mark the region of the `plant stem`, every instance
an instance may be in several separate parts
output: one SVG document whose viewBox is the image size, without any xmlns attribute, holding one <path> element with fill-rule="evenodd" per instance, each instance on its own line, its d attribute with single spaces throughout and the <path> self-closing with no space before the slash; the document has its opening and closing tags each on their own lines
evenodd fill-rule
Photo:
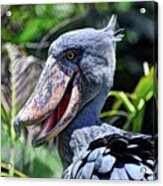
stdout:
<svg viewBox="0 0 163 186">
<path fill-rule="evenodd" d="M 10 134 L 11 134 L 10 145 L 11 149 L 10 154 L 10 162 L 8 163 L 11 163 L 13 168 L 9 170 L 10 177 L 11 176 L 15 175 L 14 174 L 13 169 L 15 167 L 14 163 L 15 165 L 15 145 L 16 137 L 14 129 L 14 121 L 16 114 L 16 70 L 15 63 L 13 58 L 14 54 L 12 53 L 8 54 L 10 55 L 11 63 L 10 67 L 11 77 L 11 82 L 12 102 L 11 117 Z"/>
<path fill-rule="evenodd" d="M 28 178 L 28 176 L 19 171 L 14 168 L 11 168 L 13 172 L 16 176 L 18 176 L 22 178 Z M 7 164 L 1 163 L 1 167 L 6 170 L 9 171 L 9 170 L 6 165 Z M 2 175 L 6 176 L 10 176 L 11 175 L 5 172 L 2 172 L 1 175 L 4 176 Z"/>
</svg>

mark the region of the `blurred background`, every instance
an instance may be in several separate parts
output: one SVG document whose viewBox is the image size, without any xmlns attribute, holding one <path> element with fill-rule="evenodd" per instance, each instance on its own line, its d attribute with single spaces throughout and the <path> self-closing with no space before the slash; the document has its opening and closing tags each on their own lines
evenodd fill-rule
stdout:
<svg viewBox="0 0 163 186">
<path fill-rule="evenodd" d="M 157 5 L 153 2 L 115 2 L 117 3 L 65 4 L 57 4 L 23 5 L 1 6 L 1 19 L 2 27 L 1 31 L 2 47 L 1 72 L 2 76 L 1 85 L 1 145 L 2 149 L 1 158 L 2 161 L 1 166 L 1 176 L 30 177 L 61 177 L 62 171 L 62 165 L 57 150 L 55 140 L 38 148 L 33 148 L 31 144 L 31 137 L 27 130 L 23 128 L 21 138 L 16 137 L 13 127 L 13 122 L 16 114 L 31 94 L 36 84 L 45 62 L 51 42 L 57 38 L 61 34 L 71 30 L 87 27 L 101 28 L 105 26 L 113 13 L 118 15 L 118 22 L 117 27 L 125 28 L 125 36 L 122 42 L 117 44 L 117 68 L 115 76 L 114 85 L 110 93 L 100 116 L 102 120 L 110 124 L 124 129 L 124 130 L 149 134 L 153 134 L 157 133 L 157 63 L 158 59 L 157 52 Z"/>
</svg>

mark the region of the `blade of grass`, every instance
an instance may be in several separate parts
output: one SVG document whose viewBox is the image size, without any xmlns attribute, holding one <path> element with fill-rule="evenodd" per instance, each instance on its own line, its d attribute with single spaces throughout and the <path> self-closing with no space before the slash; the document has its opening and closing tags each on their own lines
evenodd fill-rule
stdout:
<svg viewBox="0 0 163 186">
<path fill-rule="evenodd" d="M 112 117 L 116 115 L 123 116 L 127 118 L 128 118 L 128 113 L 124 111 L 116 110 L 112 110 L 110 111 L 104 112 L 100 114 L 100 118 L 111 117 Z"/>
<path fill-rule="evenodd" d="M 11 91 L 12 89 L 11 94 L 11 121 L 9 129 L 10 129 L 10 162 L 8 163 L 11 163 L 13 168 L 11 169 L 9 169 L 9 173 L 11 177 L 12 176 L 14 175 L 14 171 L 12 170 L 14 170 L 15 158 L 15 143 L 16 137 L 14 129 L 14 121 L 16 114 L 16 69 L 15 65 L 16 67 L 15 60 L 15 55 L 12 50 L 12 52 L 7 54 L 9 54 L 9 57 L 11 61 L 9 70 L 11 74 L 10 80 L 11 84 Z M 10 48 L 10 44 L 6 44 L 6 48 Z"/>
<path fill-rule="evenodd" d="M 154 88 L 154 70 L 155 69 L 151 68 L 150 72 L 147 76 L 143 76 L 138 83 L 133 93 L 134 96 L 135 94 L 136 98 L 136 103 L 139 102 L 140 99 L 143 99 L 147 101 L 153 96 Z"/>
<path fill-rule="evenodd" d="M 28 176 L 19 171 L 12 167 L 12 168 L 9 169 L 5 163 L 1 162 L 1 168 L 5 169 L 6 171 L 10 171 L 10 169 L 12 169 L 13 174 L 15 174 L 15 175 L 20 177 L 23 178 L 28 178 Z M 6 175 L 11 176 L 10 174 L 6 173 Z"/>
<path fill-rule="evenodd" d="M 9 136 L 11 136 L 11 132 L 10 127 L 11 126 L 10 119 L 2 103 L 1 105 L 1 116 L 7 126 L 7 128 Z"/>
<path fill-rule="evenodd" d="M 132 123 L 133 121 L 132 130 L 132 131 L 137 132 L 141 132 L 142 128 L 142 127 L 144 116 L 146 106 L 144 104 L 144 108 L 143 106 L 142 109 L 138 111 L 135 118 L 134 117 Z"/>
<path fill-rule="evenodd" d="M 111 91 L 109 94 L 109 96 L 113 96 L 117 98 L 118 100 L 122 100 L 121 101 L 127 110 L 129 112 L 133 114 L 137 111 L 136 110 L 134 106 L 125 94 L 124 92 L 120 91 L 121 92 L 117 91 Z"/>
</svg>

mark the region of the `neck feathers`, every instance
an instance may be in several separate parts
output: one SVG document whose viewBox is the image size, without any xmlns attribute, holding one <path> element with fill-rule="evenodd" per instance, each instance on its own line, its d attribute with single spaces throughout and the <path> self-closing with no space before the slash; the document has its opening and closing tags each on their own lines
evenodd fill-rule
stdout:
<svg viewBox="0 0 163 186">
<path fill-rule="evenodd" d="M 100 94 L 93 100 L 84 107 L 79 113 L 72 123 L 70 123 L 68 127 L 61 133 L 59 134 L 58 138 L 58 148 L 59 152 L 62 162 L 64 169 L 70 165 L 71 164 L 75 149 L 73 149 L 70 147 L 70 143 L 72 136 L 73 132 L 79 129 L 78 132 L 81 128 L 81 132 L 84 128 L 88 127 L 101 126 L 102 124 L 102 123 L 99 118 L 99 115 L 104 104 L 107 96 L 108 90 L 104 91 Z M 88 134 L 87 136 L 83 136 L 88 138 L 91 137 L 91 133 L 90 135 Z M 80 140 L 86 141 L 86 139 L 82 139 Z"/>
</svg>

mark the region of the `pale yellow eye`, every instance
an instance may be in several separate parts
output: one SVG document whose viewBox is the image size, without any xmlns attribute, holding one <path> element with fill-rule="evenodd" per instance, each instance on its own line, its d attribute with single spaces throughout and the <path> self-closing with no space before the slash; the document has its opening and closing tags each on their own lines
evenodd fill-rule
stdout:
<svg viewBox="0 0 163 186">
<path fill-rule="evenodd" d="M 71 51 L 67 51 L 66 56 L 67 60 L 73 60 L 76 56 L 75 52 Z"/>
</svg>

